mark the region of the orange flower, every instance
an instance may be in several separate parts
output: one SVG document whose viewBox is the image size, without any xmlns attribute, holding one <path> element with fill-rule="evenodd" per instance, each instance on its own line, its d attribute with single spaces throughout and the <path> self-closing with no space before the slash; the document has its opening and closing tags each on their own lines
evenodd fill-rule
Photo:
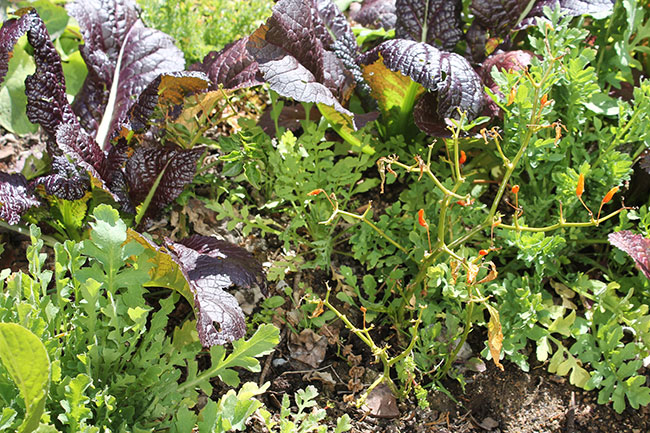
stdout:
<svg viewBox="0 0 650 433">
<path fill-rule="evenodd" d="M 482 249 L 478 252 L 479 256 L 484 256 L 488 255 L 488 251 L 484 249 Z"/>
<path fill-rule="evenodd" d="M 577 197 L 581 197 L 584 191 L 584 175 L 581 173 L 579 176 L 577 185 L 576 189 L 576 193 Z"/>
<path fill-rule="evenodd" d="M 466 153 L 462 150 L 460 151 L 459 164 L 461 164 L 461 165 L 465 163 L 467 159 Z"/>
<path fill-rule="evenodd" d="M 514 185 L 511 190 L 513 194 L 518 194 L 520 188 L 519 185 Z"/>
<path fill-rule="evenodd" d="M 620 187 L 616 186 L 609 190 L 602 200 L 601 204 L 605 204 L 612 200 L 612 199 L 616 192 L 618 192 L 619 188 Z"/>
<path fill-rule="evenodd" d="M 463 200 L 459 200 L 455 203 L 463 207 L 469 206 L 470 205 L 474 203 L 475 199 L 472 198 L 472 199 L 468 201 Z"/>
<path fill-rule="evenodd" d="M 424 210 L 422 209 L 421 208 L 418 212 L 418 223 L 423 227 L 427 228 L 429 227 L 424 217 Z"/>
<path fill-rule="evenodd" d="M 324 190 L 319 188 L 320 189 L 318 189 L 313 190 L 306 195 L 310 196 L 315 196 L 321 193 L 322 193 L 326 192 Z"/>
</svg>

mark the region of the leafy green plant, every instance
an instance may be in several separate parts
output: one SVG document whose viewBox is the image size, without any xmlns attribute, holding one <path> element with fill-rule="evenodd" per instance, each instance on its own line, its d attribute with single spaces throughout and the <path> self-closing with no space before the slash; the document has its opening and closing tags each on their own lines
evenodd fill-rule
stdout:
<svg viewBox="0 0 650 433">
<path fill-rule="evenodd" d="M 290 398 L 286 393 L 283 397 L 279 416 L 279 420 L 271 419 L 268 413 L 266 415 L 266 425 L 271 431 L 285 433 L 292 432 L 309 433 L 307 432 L 326 433 L 330 431 L 327 426 L 322 423 L 327 415 L 326 410 L 319 407 L 315 399 L 318 395 L 316 388 L 310 385 L 306 388 L 297 391 L 294 396 L 297 408 L 297 412 L 293 413 L 290 408 Z M 349 416 L 346 413 L 337 420 L 333 433 L 339 433 L 349 431 L 352 427 Z"/>
<path fill-rule="evenodd" d="M 278 330 L 271 325 L 263 325 L 247 340 L 235 341 L 229 354 L 223 346 L 214 346 L 210 353 L 210 368 L 199 371 L 197 358 L 202 348 L 192 322 L 186 323 L 171 334 L 167 333 L 168 319 L 180 297 L 175 293 L 157 301 L 160 306 L 155 312 L 145 299 L 150 297 L 145 288 L 151 280 L 154 252 L 133 241 L 126 243 L 127 227 L 117 219 L 117 211 L 101 206 L 96 211 L 89 240 L 79 243 L 71 241 L 55 245 L 55 272 L 43 270 L 45 255 L 39 251 L 43 245 L 38 228 L 32 225 L 32 246 L 28 252 L 30 274 L 3 272 L 0 302 L 0 321 L 19 323 L 41 336 L 52 366 L 52 377 L 45 405 L 49 417 L 41 418 L 41 422 L 50 424 L 62 431 L 76 431 L 87 428 L 94 432 L 105 426 L 116 430 L 138 427 L 146 431 L 192 420 L 197 423 L 197 413 L 184 413 L 178 418 L 177 409 L 197 400 L 199 391 L 211 395 L 211 378 L 218 377 L 230 386 L 239 386 L 237 367 L 259 372 L 260 368 L 257 358 L 271 351 L 279 339 Z M 8 392 L 4 385 L 0 396 L 5 406 L 22 414 L 16 392 Z M 48 285 L 55 276 L 55 291 L 48 290 Z M 6 374 L 0 374 L 0 382 L 4 384 L 8 380 Z M 16 427 L 19 419 L 15 419 L 7 428 Z M 252 392 L 249 385 L 240 392 Z"/>
<path fill-rule="evenodd" d="M 211 51 L 220 50 L 234 40 L 242 37 L 253 31 L 263 19 L 270 15 L 271 5 L 270 0 L 255 0 L 242 4 L 226 0 L 213 1 L 199 0 L 185 0 L 178 2 L 174 2 L 167 0 L 139 0 L 138 4 L 142 7 L 144 21 L 149 26 L 162 31 L 174 37 L 179 48 L 184 52 L 188 63 L 194 63 L 201 60 Z"/>
</svg>

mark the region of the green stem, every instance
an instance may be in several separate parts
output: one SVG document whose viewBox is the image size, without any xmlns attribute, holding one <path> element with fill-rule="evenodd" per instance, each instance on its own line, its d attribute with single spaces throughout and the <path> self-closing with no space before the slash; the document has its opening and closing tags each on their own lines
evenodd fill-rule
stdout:
<svg viewBox="0 0 650 433">
<path fill-rule="evenodd" d="M 407 126 L 412 117 L 413 107 L 414 107 L 416 98 L 422 88 L 420 84 L 411 80 L 409 84 L 400 107 L 400 110 L 396 126 L 392 132 L 391 130 L 391 135 L 401 134 L 406 135 Z"/>
<path fill-rule="evenodd" d="M 606 149 L 600 153 L 597 159 L 594 163 L 591 169 L 595 169 L 601 164 L 603 159 L 605 155 L 609 155 L 619 144 L 621 140 L 630 128 L 636 121 L 636 118 L 641 114 L 641 110 L 638 109 L 634 111 L 632 116 L 626 124 L 616 135 L 614 139 Z"/>
<path fill-rule="evenodd" d="M 339 214 L 358 220 L 362 221 L 368 225 L 374 230 L 381 236 L 404 253 L 408 255 L 409 253 L 407 249 L 394 240 L 389 236 L 382 230 L 366 217 L 371 208 L 370 209 L 370 205 L 367 210 L 361 215 L 356 214 L 341 210 L 336 206 L 333 213 L 327 221 L 321 222 L 321 224 L 328 224 L 332 222 Z"/>
<path fill-rule="evenodd" d="M 4 221 L 0 219 L 0 227 L 5 229 L 25 236 L 30 238 L 30 229 L 21 225 L 11 225 Z M 46 245 L 53 248 L 55 244 L 60 243 L 57 239 L 51 236 L 42 234 L 41 238 Z"/>
<path fill-rule="evenodd" d="M 447 359 L 443 367 L 438 376 L 439 377 L 443 377 L 448 372 L 462 347 L 465 343 L 471 330 L 472 326 L 472 317 L 474 306 L 474 302 L 471 301 L 472 294 L 471 291 L 471 286 L 469 286 L 470 292 L 469 294 L 470 300 L 467 307 L 467 314 L 465 328 L 461 337 L 461 338 L 451 354 Z"/>
</svg>

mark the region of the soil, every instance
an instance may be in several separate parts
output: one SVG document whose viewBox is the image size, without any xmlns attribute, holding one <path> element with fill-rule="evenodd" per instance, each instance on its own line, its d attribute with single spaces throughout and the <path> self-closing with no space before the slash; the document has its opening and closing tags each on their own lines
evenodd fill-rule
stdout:
<svg viewBox="0 0 650 433">
<path fill-rule="evenodd" d="M 311 385 L 318 389 L 321 408 L 329 406 L 328 413 L 331 420 L 346 413 L 352 418 L 353 433 L 383 432 L 443 433 L 480 432 L 505 433 L 593 433 L 600 432 L 623 433 L 646 433 L 650 431 L 650 407 L 643 407 L 638 410 L 628 409 L 618 415 L 610 405 L 598 405 L 596 392 L 588 392 L 570 385 L 566 379 L 547 372 L 545 365 L 533 365 L 530 372 L 523 372 L 518 366 L 505 362 L 503 372 L 490 363 L 482 373 L 465 373 L 466 386 L 464 392 L 457 382 L 450 379 L 442 383 L 453 398 L 440 391 L 430 391 L 427 399 L 430 405 L 427 409 L 420 409 L 414 398 L 398 402 L 399 415 L 389 419 L 375 417 L 347 402 L 351 396 L 348 385 L 351 371 L 348 360 L 340 358 L 331 345 L 319 368 L 314 369 L 292 359 L 291 350 L 286 344 L 288 331 L 284 330 L 281 344 L 264 362 L 263 373 L 247 378 L 258 382 L 271 381 L 271 386 L 265 398 L 268 409 L 278 408 L 283 395 Z M 369 353 L 363 353 L 359 364 L 366 367 L 363 383 L 367 386 L 377 375 L 379 370 Z M 331 373 L 326 377 L 334 379 L 334 383 L 329 383 L 313 372 Z M 358 342 L 351 351 L 363 350 L 363 344 Z M 345 331 L 341 331 L 341 340 L 352 341 L 355 337 L 344 338 Z M 258 426 L 252 425 L 254 431 L 265 431 Z M 483 337 L 476 336 L 473 340 L 478 341 Z"/>
</svg>

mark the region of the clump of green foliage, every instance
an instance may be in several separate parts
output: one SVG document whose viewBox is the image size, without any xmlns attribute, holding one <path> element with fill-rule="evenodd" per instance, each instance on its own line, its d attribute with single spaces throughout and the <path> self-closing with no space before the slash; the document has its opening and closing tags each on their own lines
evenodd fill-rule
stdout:
<svg viewBox="0 0 650 433">
<path fill-rule="evenodd" d="M 150 280 L 153 253 L 134 240 L 127 242 L 127 228 L 114 209 L 104 205 L 94 210 L 89 239 L 82 242 L 68 241 L 54 245 L 54 271 L 43 268 L 47 259 L 39 229 L 32 225 L 31 245 L 28 249 L 29 273 L 2 272 L 0 299 L 0 322 L 18 324 L 27 330 L 13 338 L 0 337 L 4 355 L 0 364 L 0 400 L 3 406 L 1 431 L 16 431 L 22 421 L 33 429 L 41 424 L 50 425 L 63 432 L 98 431 L 108 428 L 114 431 L 150 431 L 165 427 L 182 433 L 197 424 L 197 410 L 188 410 L 196 404 L 199 393 L 212 394 L 212 379 L 217 377 L 230 386 L 239 386 L 239 379 L 236 366 L 259 372 L 260 366 L 257 358 L 270 352 L 278 342 L 280 332 L 271 325 L 261 325 L 250 339 L 236 341 L 229 354 L 223 346 L 213 346 L 209 354 L 209 368 L 199 370 L 198 357 L 202 348 L 192 321 L 170 329 L 169 317 L 179 299 L 178 292 L 154 300 L 145 287 Z M 216 425 L 243 423 L 258 406 L 249 398 L 264 391 L 253 384 L 246 384 L 236 396 L 225 395 L 219 404 L 245 408 L 242 412 L 221 414 L 211 421 Z M 44 355 L 41 359 L 25 355 L 27 331 L 42 344 Z M 24 374 L 15 374 L 17 366 L 28 369 L 30 375 L 47 377 L 47 381 L 23 383 Z M 213 402 L 204 408 L 202 424 L 207 424 L 211 414 L 215 414 Z M 244 418 L 235 420 L 229 417 L 245 414 Z M 155 309 L 150 305 L 155 302 L 159 307 Z"/>
<path fill-rule="evenodd" d="M 272 4 L 271 0 L 253 0 L 245 2 L 230 0 L 183 0 L 179 1 L 161 0 L 138 0 L 138 4 L 142 7 L 143 21 L 149 26 L 160 30 L 172 36 L 183 51 L 188 65 L 203 60 L 204 56 L 211 51 L 220 50 L 229 43 L 251 33 L 270 13 Z"/>
</svg>

